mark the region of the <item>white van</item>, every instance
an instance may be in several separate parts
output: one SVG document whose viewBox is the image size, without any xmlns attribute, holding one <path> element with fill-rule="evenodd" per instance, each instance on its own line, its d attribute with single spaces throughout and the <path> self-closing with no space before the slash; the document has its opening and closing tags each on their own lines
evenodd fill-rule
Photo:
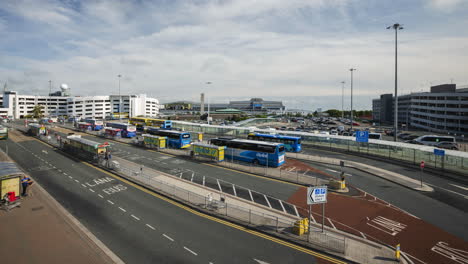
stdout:
<svg viewBox="0 0 468 264">
<path fill-rule="evenodd" d="M 414 140 L 425 145 L 428 145 L 433 146 L 439 143 L 440 142 L 447 142 L 456 143 L 456 141 L 454 137 L 450 136 L 445 136 L 429 135 L 425 135 L 417 138 Z"/>
<path fill-rule="evenodd" d="M 369 139 L 375 139 L 380 140 L 382 139 L 382 135 L 379 133 L 369 133 Z"/>
</svg>

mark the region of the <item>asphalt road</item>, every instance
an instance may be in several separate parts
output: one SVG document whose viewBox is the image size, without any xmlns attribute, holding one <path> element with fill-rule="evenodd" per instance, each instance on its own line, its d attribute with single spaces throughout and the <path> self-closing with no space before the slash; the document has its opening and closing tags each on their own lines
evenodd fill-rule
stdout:
<svg viewBox="0 0 468 264">
<path fill-rule="evenodd" d="M 143 191 L 79 161 L 72 159 L 36 140 L 28 140 L 13 142 L 11 138 L 0 145 L 4 150 L 7 143 L 9 155 L 51 194 L 60 203 L 123 260 L 128 263 L 258 263 L 257 259 L 269 263 L 317 263 L 317 259 L 309 254 L 229 226 L 194 214 L 175 205 Z"/>
<path fill-rule="evenodd" d="M 310 147 L 305 147 L 303 151 L 304 154 L 320 155 L 321 156 L 353 161 L 371 165 L 394 172 L 401 174 L 419 181 L 422 175 L 424 183 L 425 183 L 436 189 L 436 192 L 428 194 L 427 195 L 438 201 L 454 207 L 467 213 L 468 211 L 468 187 L 465 179 L 464 181 L 437 175 L 431 173 L 423 172 L 423 173 L 418 169 L 395 165 L 395 164 L 354 155 L 345 153 L 335 152 L 319 149 L 314 149 Z"/>
<path fill-rule="evenodd" d="M 439 227 L 456 236 L 468 241 L 468 229 L 466 223 L 466 219 L 468 215 L 468 187 L 460 183 L 428 173 L 423 173 L 424 181 L 432 186 L 436 190 L 431 193 L 420 193 L 385 180 L 364 172 L 347 168 L 350 174 L 356 176 L 347 178 L 349 183 L 404 210 Z M 171 173 L 174 168 L 174 163 L 180 169 L 193 171 L 205 175 L 225 180 L 266 194 L 281 199 L 286 200 L 297 190 L 296 186 L 261 178 L 254 177 L 246 174 L 213 167 L 179 158 L 169 158 L 175 162 L 167 166 L 163 164 L 157 164 L 145 157 L 160 156 L 164 154 L 152 152 L 125 144 L 115 143 L 113 148 L 117 150 L 117 155 L 133 160 L 146 166 Z M 312 154 L 357 161 L 399 173 L 415 179 L 420 179 L 420 171 L 384 162 L 357 156 L 317 149 L 312 150 L 306 147 L 303 152 Z M 328 169 L 339 171 L 339 167 L 314 163 L 313 166 L 338 177 L 339 173 L 334 173 Z M 84 137 L 104 143 L 104 139 L 91 136 Z"/>
<path fill-rule="evenodd" d="M 468 227 L 466 219 L 468 218 L 468 199 L 458 199 L 454 200 L 450 197 L 446 201 L 444 195 L 445 191 L 435 187 L 435 192 L 431 193 L 424 193 L 410 190 L 400 185 L 388 181 L 365 172 L 349 168 L 344 168 L 345 173 L 350 174 L 346 176 L 346 183 L 365 191 L 398 207 L 448 232 L 453 235 L 468 241 Z M 340 166 L 337 166 L 307 161 L 305 162 L 338 178 L 340 174 Z"/>
</svg>

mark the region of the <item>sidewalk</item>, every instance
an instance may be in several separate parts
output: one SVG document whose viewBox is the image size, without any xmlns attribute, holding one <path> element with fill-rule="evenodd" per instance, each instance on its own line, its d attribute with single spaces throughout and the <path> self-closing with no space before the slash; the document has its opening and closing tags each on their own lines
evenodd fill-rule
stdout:
<svg viewBox="0 0 468 264">
<path fill-rule="evenodd" d="M 79 264 L 84 263 L 90 264 L 111 263 L 124 263 L 106 247 L 60 205 L 40 186 L 36 182 L 31 188 L 30 196 L 21 200 L 21 206 L 13 209 L 8 212 L 0 210 L 0 237 L 2 241 L 0 248 L 0 254 L 2 263 L 63 263 L 71 264 L 75 263 Z"/>
<path fill-rule="evenodd" d="M 366 164 L 356 162 L 347 160 L 326 157 L 320 156 L 309 155 L 297 153 L 287 153 L 288 157 L 302 160 L 318 162 L 339 166 L 341 161 L 345 161 L 345 167 L 349 167 L 366 172 L 403 186 L 412 189 L 425 192 L 432 192 L 433 188 L 425 184 L 421 186 L 420 182 L 407 176 L 383 169 Z"/>
</svg>

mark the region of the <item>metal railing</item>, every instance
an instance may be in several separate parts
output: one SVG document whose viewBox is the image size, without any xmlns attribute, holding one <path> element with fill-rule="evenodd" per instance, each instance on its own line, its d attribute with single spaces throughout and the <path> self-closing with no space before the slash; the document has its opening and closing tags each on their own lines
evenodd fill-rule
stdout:
<svg viewBox="0 0 468 264">
<path fill-rule="evenodd" d="M 434 155 L 434 147 L 397 142 L 370 139 L 368 143 L 356 142 L 353 137 L 315 134 L 311 133 L 294 131 L 276 131 L 280 134 L 299 136 L 302 138 L 302 144 L 306 146 L 327 148 L 331 150 L 351 152 L 369 156 L 377 157 L 410 163 L 417 165 L 420 161 L 424 161 L 427 168 L 433 168 L 460 173 L 468 176 L 468 153 L 459 151 L 449 150 L 445 150 L 445 156 L 438 156 Z M 211 135 L 220 136 L 246 137 L 252 130 L 244 127 L 222 126 L 218 126 L 192 123 L 180 121 L 173 121 L 173 127 L 187 131 L 200 132 Z M 269 130 L 255 129 L 255 131 L 269 133 Z"/>
<path fill-rule="evenodd" d="M 319 225 L 311 225 L 309 235 L 298 236 L 293 233 L 295 222 L 278 216 L 268 214 L 245 208 L 218 200 L 211 200 L 210 197 L 204 196 L 160 180 L 156 179 L 152 173 L 140 168 L 131 168 L 123 164 L 119 164 L 118 168 L 111 168 L 123 176 L 150 187 L 156 191 L 178 199 L 184 202 L 201 208 L 206 209 L 219 216 L 229 217 L 243 224 L 247 224 L 263 231 L 279 233 L 300 241 L 306 241 L 318 247 L 338 253 L 345 254 L 346 240 L 344 236 L 332 233 L 326 231 L 322 233 Z M 101 161 L 97 164 L 102 167 L 106 167 L 106 161 Z"/>
</svg>

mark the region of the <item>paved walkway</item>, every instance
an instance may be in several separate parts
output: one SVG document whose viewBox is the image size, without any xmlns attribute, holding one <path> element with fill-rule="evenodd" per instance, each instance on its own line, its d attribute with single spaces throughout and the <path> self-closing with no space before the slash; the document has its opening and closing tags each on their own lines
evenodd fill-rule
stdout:
<svg viewBox="0 0 468 264">
<path fill-rule="evenodd" d="M 26 263 L 30 264 L 35 263 L 64 263 L 71 264 L 75 263 L 79 264 L 84 263 L 90 264 L 111 263 L 123 263 L 120 259 L 111 252 L 76 220 L 71 216 L 47 193 L 36 183 L 31 188 L 31 195 L 21 201 L 21 207 L 14 208 L 8 212 L 0 210 L 0 237 L 2 241 L 0 248 L 1 263 Z"/>
</svg>

